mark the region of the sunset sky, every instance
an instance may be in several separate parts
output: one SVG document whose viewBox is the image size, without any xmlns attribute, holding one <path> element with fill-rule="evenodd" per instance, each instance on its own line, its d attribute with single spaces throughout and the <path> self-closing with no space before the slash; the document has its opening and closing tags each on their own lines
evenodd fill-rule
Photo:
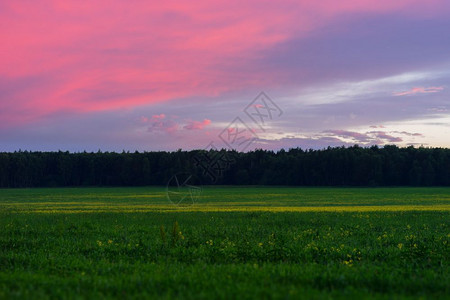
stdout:
<svg viewBox="0 0 450 300">
<path fill-rule="evenodd" d="M 257 138 L 245 149 L 316 148 L 358 144 L 364 146 L 385 144 L 450 147 L 450 0 L 423 0 L 219 1 L 0 1 L 0 151 L 30 150 L 53 151 L 135 151 L 201 149 L 213 143 L 216 148 L 227 147 L 225 135 L 233 131 L 232 121 L 237 120 Z M 279 109 L 262 125 L 244 109 L 264 109 L 259 101 L 260 91 L 271 97 L 266 102 Z"/>
</svg>

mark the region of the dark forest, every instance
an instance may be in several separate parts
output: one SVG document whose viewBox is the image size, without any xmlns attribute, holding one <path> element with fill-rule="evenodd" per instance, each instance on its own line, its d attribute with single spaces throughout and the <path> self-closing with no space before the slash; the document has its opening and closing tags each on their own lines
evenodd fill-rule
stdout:
<svg viewBox="0 0 450 300">
<path fill-rule="evenodd" d="M 202 184 L 229 185 L 277 185 L 300 186 L 450 186 L 450 149 L 442 148 L 417 148 L 411 147 L 401 148 L 392 145 L 381 147 L 374 146 L 366 148 L 355 145 L 347 148 L 341 147 L 318 150 L 303 150 L 299 148 L 275 152 L 264 150 L 241 153 L 233 151 L 205 151 L 201 150 L 166 152 L 100 152 L 95 153 L 41 152 L 18 151 L 13 153 L 0 153 L 0 187 L 7 188 L 30 187 L 102 186 L 130 186 L 165 185 L 172 176 L 178 173 L 190 173 Z"/>
</svg>

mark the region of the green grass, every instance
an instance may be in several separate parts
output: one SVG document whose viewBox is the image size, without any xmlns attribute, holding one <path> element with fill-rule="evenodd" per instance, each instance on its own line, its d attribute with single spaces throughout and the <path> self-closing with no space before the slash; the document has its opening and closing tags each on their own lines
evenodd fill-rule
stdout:
<svg viewBox="0 0 450 300">
<path fill-rule="evenodd" d="M 210 187 L 205 189 L 195 206 L 179 207 L 168 204 L 164 188 L 9 189 L 0 190 L 0 298 L 43 299 L 111 297 L 130 298 L 154 297 L 163 298 L 340 298 L 450 298 L 449 258 L 450 254 L 450 188 L 335 189 L 331 188 L 262 188 Z"/>
</svg>

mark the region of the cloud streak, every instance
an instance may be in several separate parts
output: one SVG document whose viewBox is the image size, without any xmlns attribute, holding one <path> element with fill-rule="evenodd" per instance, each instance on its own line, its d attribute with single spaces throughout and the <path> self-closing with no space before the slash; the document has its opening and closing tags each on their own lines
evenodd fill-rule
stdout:
<svg viewBox="0 0 450 300">
<path fill-rule="evenodd" d="M 391 132 L 383 131 L 373 131 L 359 132 L 344 130 L 329 130 L 322 132 L 322 136 L 325 135 L 325 136 L 334 137 L 348 144 L 373 145 L 377 145 L 396 144 L 404 142 L 404 137 L 422 137 L 423 135 L 419 133 L 412 133 L 404 131 L 389 131 Z"/>
<path fill-rule="evenodd" d="M 405 96 L 417 94 L 426 93 L 434 93 L 442 91 L 445 88 L 443 87 L 414 87 L 411 89 L 406 91 L 398 92 L 394 92 L 393 95 L 396 96 Z"/>
</svg>

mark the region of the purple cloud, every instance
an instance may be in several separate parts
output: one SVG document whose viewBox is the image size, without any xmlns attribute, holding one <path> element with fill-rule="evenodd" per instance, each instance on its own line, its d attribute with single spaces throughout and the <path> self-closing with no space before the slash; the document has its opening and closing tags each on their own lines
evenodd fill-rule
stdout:
<svg viewBox="0 0 450 300">
<path fill-rule="evenodd" d="M 141 117 L 141 122 L 148 124 L 149 124 L 148 131 L 150 132 L 154 132 L 163 131 L 167 133 L 171 134 L 177 131 L 179 126 L 174 120 L 166 118 L 166 114 L 160 114 L 158 115 L 153 115 L 150 119 L 145 117 Z"/>
<path fill-rule="evenodd" d="M 380 145 L 388 143 L 399 143 L 404 140 L 400 137 L 393 136 L 383 131 L 370 131 L 363 133 L 345 130 L 328 130 L 323 132 L 325 134 L 331 134 L 337 137 L 345 139 L 349 139 L 353 142 L 359 144 L 366 145 L 370 145 L 375 144 Z"/>
<path fill-rule="evenodd" d="M 345 138 L 349 138 L 354 140 L 360 143 L 366 143 L 371 141 L 372 140 L 367 134 L 363 134 L 356 132 L 344 130 L 328 130 L 323 132 L 325 134 L 330 134 L 339 137 Z"/>
<path fill-rule="evenodd" d="M 379 131 L 372 131 L 367 133 L 373 136 L 377 139 L 383 140 L 382 143 L 388 142 L 389 143 L 398 143 L 403 141 L 403 139 L 399 137 L 397 137 L 390 135 L 385 132 Z"/>
</svg>

